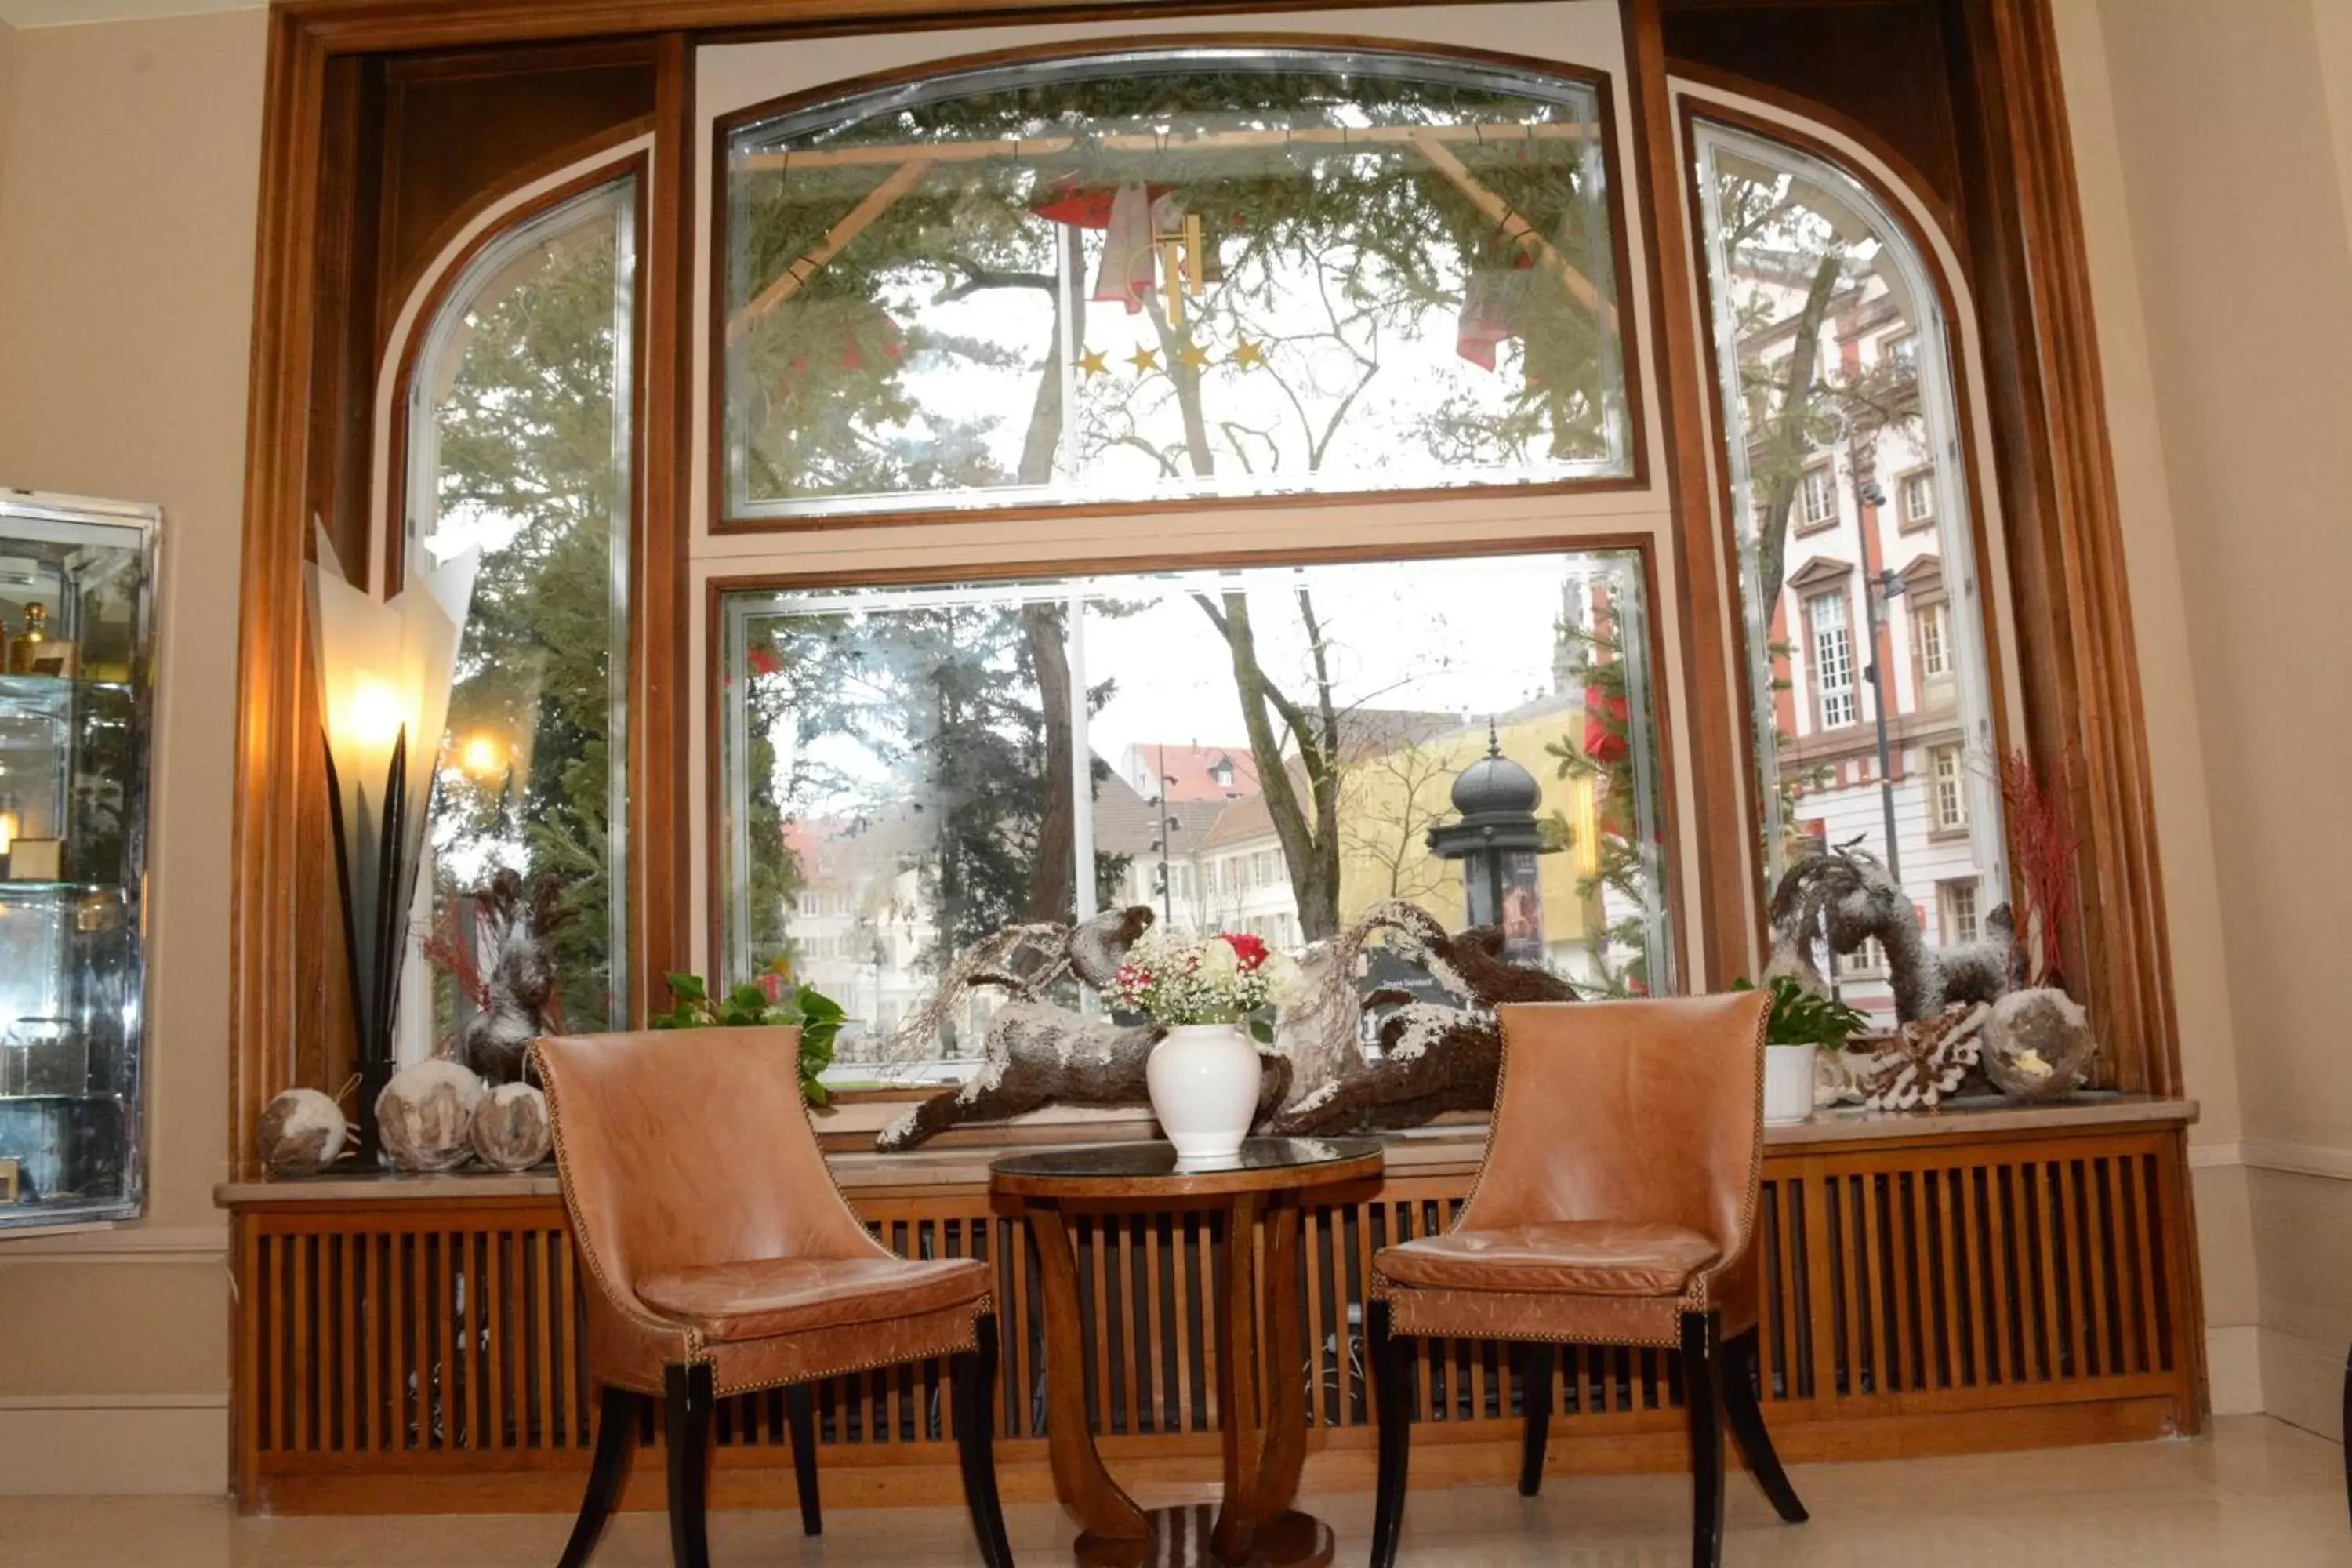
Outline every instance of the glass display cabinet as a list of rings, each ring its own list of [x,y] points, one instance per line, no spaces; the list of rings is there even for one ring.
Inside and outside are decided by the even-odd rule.
[[[0,489],[0,1229],[135,1217],[142,1207],[143,915],[158,513],[152,508]]]

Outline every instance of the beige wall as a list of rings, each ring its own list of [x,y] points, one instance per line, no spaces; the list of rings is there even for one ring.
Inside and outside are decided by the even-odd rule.
[[[0,1241],[0,1491],[91,1486],[114,1473],[125,1489],[218,1490],[226,1484],[228,1321],[225,1222],[209,1199],[226,1167],[228,887],[242,460],[266,16],[253,12],[148,22],[19,30],[0,42],[0,483],[160,503],[166,516],[160,740],[152,861],[149,1217],[99,1236]]]
[[[2263,1408],[2334,1432],[2343,1344],[2352,1338],[2352,1058],[2344,1048],[2338,891],[2352,879],[2352,823],[2342,808],[2352,729],[2345,720],[2352,662],[2343,608],[2352,594],[2352,448],[2342,429],[2352,403],[2352,8],[2342,0],[2065,0],[2067,79],[2089,224],[2158,784],[2167,875],[2193,1090],[2216,1109],[2199,1153],[2208,1298],[2226,1331],[2216,1369],[2257,1378]]]

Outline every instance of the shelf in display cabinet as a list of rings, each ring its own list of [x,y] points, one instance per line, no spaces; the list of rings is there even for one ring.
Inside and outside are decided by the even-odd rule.
[[[49,697],[75,693],[100,693],[128,697],[133,689],[128,681],[115,679],[41,675],[15,674],[0,676],[0,699],[14,698],[23,699]]]
[[[78,898],[104,897],[120,900],[125,889],[117,885],[57,880],[20,880],[0,876],[0,900],[14,895],[42,893],[68,895]]]

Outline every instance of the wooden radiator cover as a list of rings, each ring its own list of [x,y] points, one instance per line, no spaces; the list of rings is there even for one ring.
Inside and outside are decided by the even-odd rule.
[[[2201,1418],[2201,1334],[2178,1126],[2006,1139],[1934,1139],[1774,1151],[1767,1160],[1762,1211],[1765,1401],[1783,1456],[1791,1461],[2140,1438],[2197,1429]],[[243,1506],[280,1512],[571,1510],[584,1475],[593,1399],[582,1363],[583,1285],[560,1200],[544,1197],[241,1204],[237,1211],[236,1463]],[[1213,1496],[1216,1466],[1214,1238],[1205,1216],[1159,1215],[1079,1223],[1089,1400],[1107,1457],[1131,1490]],[[1418,1483],[1507,1482],[1527,1397],[1553,1403],[1552,1464],[1562,1471],[1679,1468],[1685,1452],[1671,1352],[1580,1349],[1564,1353],[1550,1388],[1527,1390],[1504,1346],[1432,1344],[1414,1394]],[[1369,1488],[1373,1432],[1361,1320],[1368,1260],[1380,1245],[1443,1228],[1459,1205],[1468,1175],[1395,1175],[1308,1211],[1297,1296],[1306,1330],[1310,1490]],[[869,1226],[901,1255],[986,1258],[996,1266],[1003,1354],[996,1399],[1004,1492],[1013,1500],[1048,1497],[1036,1263],[1024,1224],[974,1190],[853,1194]],[[828,1503],[945,1503],[959,1495],[940,1363],[835,1379],[820,1392],[820,1447]],[[716,1505],[782,1507],[789,1492],[789,1448],[780,1394],[722,1402]],[[639,1465],[631,1505],[660,1506],[659,1464]]]

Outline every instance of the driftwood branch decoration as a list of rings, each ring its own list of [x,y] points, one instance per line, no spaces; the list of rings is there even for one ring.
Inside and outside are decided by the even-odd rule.
[[[1108,982],[1127,950],[1154,921],[1148,906],[1109,911],[1074,928],[1048,925],[1018,926],[979,943],[950,971],[929,1002],[883,1046],[886,1058],[927,1053],[963,993],[979,985],[1003,988],[1010,998],[991,1021],[982,1043],[981,1067],[961,1089],[922,1101],[877,1136],[877,1149],[888,1152],[915,1148],[949,1129],[970,1122],[1001,1121],[1055,1103],[1121,1108],[1150,1102],[1145,1065],[1162,1031],[1150,1025],[1124,1026],[1042,1000],[1048,988],[1066,973],[1097,988]],[[1262,1119],[1286,1095],[1290,1080],[1289,1062],[1277,1055],[1261,1053],[1266,1068],[1258,1113]]]
[[[1455,936],[1418,906],[1391,900],[1376,905],[1336,938],[1312,945],[1301,959],[1306,1000],[1284,1013],[1276,1050],[1261,1053],[1265,1070],[1255,1127],[1280,1136],[1422,1124],[1450,1110],[1482,1111],[1491,1107],[1502,1048],[1492,1008],[1508,1001],[1576,1001],[1572,988],[1547,972],[1505,962],[1500,930],[1486,927]],[[877,1137],[877,1149],[912,1149],[956,1125],[1009,1118],[1055,1103],[1111,1107],[1149,1103],[1145,1066],[1160,1030],[1082,1015],[1045,999],[1047,989],[1067,973],[1098,989],[1111,978],[1127,950],[1153,921],[1150,909],[1137,905],[1070,928],[1050,925],[1016,927],[974,946],[949,973],[932,997],[882,1047],[888,1059],[929,1054],[961,997],[974,986],[996,986],[1009,997],[987,1027],[979,1070],[967,1084],[919,1104]],[[1368,949],[1381,940],[1397,958],[1428,974],[1449,1000],[1442,1005],[1388,990],[1359,994]],[[1368,1061],[1360,1043],[1366,1007],[1395,1009],[1381,1023],[1381,1058]]]
[[[1449,1111],[1486,1111],[1493,1103],[1501,1058],[1501,1035],[1492,1009],[1505,1002],[1577,1001],[1572,987],[1546,971],[1507,962],[1501,956],[1505,939],[1499,927],[1483,927],[1453,935],[1419,906],[1391,900],[1375,906],[1323,952],[1311,952],[1307,961],[1316,1034],[1286,1040],[1297,1062],[1337,1063],[1338,1071],[1316,1080],[1298,1073],[1302,1093],[1274,1116],[1265,1131],[1283,1136],[1420,1125]],[[1401,992],[1381,991],[1355,1002],[1355,974],[1363,952],[1374,936],[1385,936],[1390,950],[1428,974],[1458,1006],[1412,1000]],[[1368,1062],[1357,1046],[1362,1009],[1399,1004],[1381,1026],[1381,1059]],[[1352,1005],[1339,1005],[1339,989],[1344,989]]]
[[[1790,867],[1776,890],[1769,911],[1774,942],[1765,981],[1787,974],[1816,995],[1831,991],[1813,959],[1814,942],[1824,940],[1833,955],[1849,955],[1874,937],[1885,951],[1899,1022],[1937,1020],[1950,1003],[1993,1003],[2011,988],[2011,914],[2005,903],[1986,915],[1984,938],[1973,942],[1935,949],[1927,943],[1910,900],[1874,856],[1849,846],[1808,855]]]

